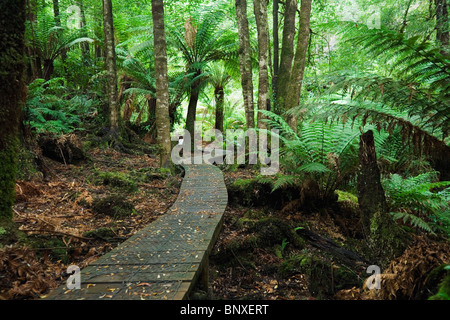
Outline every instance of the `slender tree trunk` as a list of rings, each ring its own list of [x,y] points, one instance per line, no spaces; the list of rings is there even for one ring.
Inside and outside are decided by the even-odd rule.
[[[360,168],[357,179],[357,186],[358,200],[362,218],[363,233],[372,252],[372,259],[377,263],[384,266],[392,259],[401,253],[406,246],[408,239],[406,235],[395,223],[389,214],[384,191],[381,184],[380,175],[375,148],[373,132],[370,130],[360,136],[359,160],[360,162]]]
[[[276,100],[278,89],[278,85],[279,63],[279,44],[278,21],[278,0],[273,0],[273,14],[272,12],[273,20],[273,68],[272,87],[272,91],[275,102]],[[276,110],[276,104],[275,107]]]
[[[251,51],[249,29],[247,14],[247,0],[235,0],[236,13],[239,37],[239,59],[244,106],[246,117],[246,122],[247,128],[255,128],[254,115],[253,86],[252,73]]]
[[[60,11],[59,0],[53,0],[53,8],[56,25],[60,27],[61,26]],[[64,66],[65,72],[67,73],[66,61],[67,59],[67,53],[66,49],[62,49],[61,52],[61,59]]]
[[[284,98],[286,97],[291,73],[292,63],[294,56],[294,40],[296,31],[295,29],[295,25],[297,9],[297,0],[286,0],[285,6],[284,17],[284,24],[282,38],[282,47],[281,52],[279,73],[278,80],[278,93],[276,97],[279,110],[284,110]]]
[[[43,78],[42,67],[41,60],[38,54],[36,47],[36,43],[34,26],[36,22],[37,17],[36,13],[37,9],[37,5],[36,0],[32,1],[28,0],[26,1],[27,15],[28,20],[30,23],[30,28],[32,40],[32,44],[31,47],[28,47],[31,71],[31,81],[37,78]]]
[[[298,40],[289,83],[288,90],[285,101],[285,110],[291,109],[297,106],[299,103],[304,72],[306,59],[310,29],[311,0],[302,0],[301,3],[300,16]],[[297,117],[295,116],[288,117],[288,122],[293,130],[297,131]]]
[[[160,167],[170,167],[171,144],[170,133],[169,100],[169,85],[167,69],[167,58],[165,34],[164,15],[164,11],[163,0],[152,0],[153,33],[154,37],[155,63],[156,87],[156,104],[155,111],[157,135],[157,140],[161,147],[160,150]]]
[[[104,35],[102,30],[103,30],[101,14],[101,7],[96,3],[94,7],[93,6],[94,13],[95,13],[93,18],[94,20],[94,26],[93,31],[95,35],[96,39],[100,39],[95,41],[94,48],[94,55],[95,59],[100,59],[104,57],[104,54],[103,49],[101,44],[105,42],[101,40]]]
[[[224,94],[224,88],[220,86],[216,86],[214,92],[216,106],[215,115],[215,129],[216,129],[223,133],[223,124]]]
[[[449,49],[449,22],[448,15],[447,0],[435,0],[436,12],[436,28],[437,32],[436,34],[436,38],[440,44],[442,49],[441,52],[446,55],[450,54]]]
[[[107,76],[107,89],[109,108],[109,122],[110,130],[113,135],[119,135],[120,117],[120,113],[118,100],[117,77],[116,57],[115,50],[114,31],[112,9],[112,0],[103,0],[103,20],[105,43],[106,66]]]
[[[25,8],[25,0],[2,0],[0,3],[0,39],[2,39],[0,46],[0,63],[2,71],[0,73],[0,189],[0,219],[11,219],[15,195],[14,196],[17,164],[18,132],[22,107],[26,96],[26,89],[23,78],[25,66],[24,61],[24,40],[26,13]]]
[[[80,43],[80,45],[84,62],[86,65],[90,65],[88,60],[90,57],[90,47],[89,42],[85,41]],[[82,0],[78,0],[77,3],[80,9],[81,21],[81,26],[82,28],[86,26],[86,19],[84,5]],[[83,37],[87,37],[87,33],[83,30]]]
[[[258,39],[259,80],[258,87],[258,105],[257,103],[258,110],[267,110],[269,86],[268,65],[268,46],[269,42],[268,29],[268,15],[267,10],[268,4],[268,0],[254,0],[254,12],[256,20]],[[258,128],[266,128],[266,124],[260,120],[265,117],[260,113],[258,111],[258,122],[257,124]]]

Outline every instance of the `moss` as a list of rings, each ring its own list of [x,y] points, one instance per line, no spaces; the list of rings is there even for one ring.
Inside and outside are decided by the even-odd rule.
[[[370,230],[369,243],[373,249],[371,254],[378,262],[381,266],[385,266],[393,259],[401,255],[412,238],[394,222],[389,214],[378,211],[374,213],[370,221]]]
[[[93,211],[99,214],[104,214],[113,217],[114,219],[118,219],[123,218],[129,216],[134,213],[135,213],[135,209],[132,203],[128,202],[125,196],[116,194],[112,194],[105,198],[95,199],[93,200],[92,207]]]
[[[135,181],[126,174],[121,172],[111,172],[95,171],[93,175],[92,174],[90,178],[90,182],[94,184],[99,185],[111,186],[111,187],[126,191],[133,192],[137,191],[138,189],[137,185],[136,185]]]
[[[114,230],[110,228],[103,227],[94,230],[88,231],[84,233],[83,234],[84,237],[92,238],[96,238],[108,241],[115,237],[116,234],[115,234]]]
[[[28,245],[32,247],[40,250],[36,250],[38,259],[44,254],[48,254],[49,258],[54,261],[61,261],[64,263],[68,263],[69,259],[68,248],[64,241],[59,238],[51,236],[43,235],[33,235],[28,238]]]
[[[427,286],[431,292],[438,292],[427,299],[431,300],[450,300],[450,265],[444,264],[436,268],[428,274]]]
[[[302,248],[305,247],[305,242],[301,237],[297,235],[293,228],[287,223],[281,219],[273,217],[268,217],[256,221],[254,225],[250,230],[257,232],[261,245],[270,246],[274,244],[281,244],[285,239],[298,248]]]
[[[6,245],[17,244],[23,244],[27,243],[27,235],[18,229],[18,225],[13,221],[9,218],[3,217],[2,219],[0,216],[0,248]]]
[[[147,167],[149,168],[143,168],[136,170],[132,171],[128,174],[128,178],[133,180],[136,182],[148,183],[155,180],[164,180],[166,179],[172,175],[172,173],[171,169],[165,168]]]
[[[286,204],[300,196],[298,187],[291,187],[279,188],[273,191],[273,181],[269,179],[256,177],[252,179],[238,179],[231,183],[227,183],[227,187],[229,198],[229,202],[249,207],[253,207],[266,206],[277,209],[281,209]]]
[[[448,274],[444,279],[442,282],[440,287],[437,293],[429,298],[429,300],[450,300],[450,274]]]
[[[349,201],[352,203],[357,205],[358,203],[358,198],[354,194],[347,192],[339,190],[335,190],[335,192],[338,196],[338,202]]]
[[[18,157],[17,180],[23,180],[28,181],[36,179],[38,180],[42,180],[43,176],[42,172],[40,172],[36,164],[36,156],[33,152],[22,146],[19,148]]]
[[[15,201],[15,187],[17,168],[17,156],[18,150],[17,148],[18,142],[17,138],[10,138],[7,142],[3,148],[0,148],[0,218],[7,218],[12,219],[13,215],[12,207]]]

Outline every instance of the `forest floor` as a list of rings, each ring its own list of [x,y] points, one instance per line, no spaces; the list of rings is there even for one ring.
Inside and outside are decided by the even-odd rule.
[[[16,239],[0,238],[3,243],[16,243],[0,250],[0,299],[38,299],[63,282],[67,276],[66,272],[68,265],[86,266],[145,226],[164,214],[176,199],[182,178],[180,174],[172,175],[159,169],[156,157],[145,154],[124,154],[109,148],[91,148],[86,153],[87,159],[77,164],[66,164],[42,157],[42,166],[46,168],[45,178],[16,182],[17,199],[14,209],[14,220],[20,231]],[[310,243],[301,241],[291,232],[296,227],[306,228],[344,247],[361,254],[362,240],[355,232],[358,222],[351,214],[342,214],[346,209],[339,207],[303,212],[294,206],[295,200],[277,208],[266,205],[243,205],[231,195],[224,217],[223,229],[210,257],[210,299],[295,300],[334,299],[369,299],[371,295],[361,289],[363,280],[369,275],[360,267],[352,268],[340,263],[326,252],[322,252]],[[382,298],[393,294],[417,296],[418,286],[423,294],[428,273],[444,262],[448,263],[450,246],[437,239],[432,240],[416,234],[414,242],[401,258],[390,266],[387,272],[405,271],[399,278],[403,287],[394,283]],[[223,171],[228,188],[237,180],[252,180],[257,174],[254,169],[234,167]],[[258,187],[249,190],[258,199]],[[403,288],[414,292],[402,292]]]

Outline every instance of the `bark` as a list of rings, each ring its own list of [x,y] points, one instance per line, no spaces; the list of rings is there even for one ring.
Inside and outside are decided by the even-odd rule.
[[[54,61],[51,59],[48,59],[44,60],[44,72],[43,76],[45,81],[46,81],[50,80],[52,73],[53,75],[54,69]]]
[[[440,44],[442,48],[442,53],[447,55],[449,54],[448,50],[449,42],[449,31],[448,22],[449,24],[448,15],[447,0],[435,0],[436,12],[436,38]]]
[[[89,42],[85,41],[80,43],[83,59],[85,64],[87,65],[90,63],[86,60],[90,58],[90,49]],[[86,19],[84,6],[82,0],[78,0],[80,1],[77,1],[77,4],[80,8],[81,22],[81,26],[82,28],[86,26]],[[84,31],[82,35],[83,37],[87,37],[87,33]]]
[[[31,42],[31,46],[28,47],[28,55],[30,62],[30,70],[31,76],[29,82],[33,81],[37,78],[43,78],[42,66],[40,58],[37,53],[34,26],[36,24],[37,14],[36,16],[37,9],[37,5],[35,0],[33,1],[27,0],[26,3],[27,18],[30,23],[30,28],[32,40]]]
[[[344,264],[351,267],[355,267],[355,265],[365,266],[370,263],[367,260],[355,253],[344,248],[343,248],[330,239],[322,236],[311,231],[306,229],[299,229],[295,232],[313,246],[319,249],[323,250],[327,252]]]
[[[0,3],[0,37],[2,40],[0,44],[0,63],[2,70],[0,74],[0,183],[0,218],[11,219],[15,195],[14,195],[17,164],[18,132],[19,128],[21,111],[26,95],[26,88],[23,77],[25,68],[24,59],[24,50],[25,52],[24,39],[26,14],[25,7],[25,0],[3,0]]]
[[[224,88],[220,86],[218,86],[217,88],[216,86],[214,93],[216,106],[215,115],[215,129],[216,129],[223,133],[223,123],[224,93]]]
[[[401,254],[406,247],[408,239],[406,235],[395,223],[389,214],[388,207],[380,179],[380,171],[378,167],[374,141],[373,132],[370,130],[360,136],[360,145],[359,154],[360,168],[357,179],[357,189],[359,206],[362,216],[362,225],[364,234],[371,252],[371,259],[380,265],[385,266],[392,259]]]
[[[258,94],[258,102],[257,106],[258,110],[267,110],[269,85],[268,68],[268,49],[269,40],[268,33],[268,19],[267,12],[268,0],[254,0],[254,12],[256,20],[258,39],[258,49],[259,71]],[[262,114],[258,112],[258,117],[257,128],[266,128],[266,124],[260,120],[264,118]]]
[[[119,134],[120,118],[120,113],[118,100],[117,77],[116,56],[115,49],[114,31],[112,9],[112,0],[103,0],[103,19],[105,47],[107,79],[107,89],[109,109],[109,124],[111,133],[115,135]]]
[[[253,86],[252,73],[251,51],[250,42],[249,28],[247,14],[247,0],[235,0],[236,13],[239,38],[239,61],[243,96],[245,113],[246,113],[246,122],[247,128],[255,128],[254,115]]]
[[[285,101],[285,110],[291,109],[297,106],[299,103],[301,91],[306,59],[308,45],[310,30],[311,0],[302,0],[301,3],[298,39],[289,83],[288,90]],[[293,130],[297,130],[297,118],[293,116],[288,117],[288,122]]]
[[[196,109],[199,97],[200,91],[199,85],[195,83],[194,83],[191,88],[191,92],[188,107],[187,115],[186,120],[186,124],[185,129],[190,133],[192,138],[191,141],[193,143],[194,132],[195,128],[194,128],[196,117]]]
[[[272,86],[272,90],[273,96],[276,100],[278,89],[278,84],[279,62],[279,48],[278,17],[278,0],[273,0],[273,10],[272,14],[273,20],[273,69]]]
[[[293,58],[294,58],[294,40],[296,31],[295,26],[297,7],[297,0],[286,0],[284,15],[284,22],[282,38],[282,47],[281,51],[279,72],[278,81],[278,86],[277,103],[278,107],[282,110],[284,109],[284,99],[286,95],[290,78]]]
[[[152,0],[153,33],[154,37],[155,63],[156,89],[155,121],[157,132],[157,140],[161,147],[160,150],[160,167],[170,167],[170,162],[171,147],[170,130],[169,103],[169,86],[167,66],[167,58],[165,34],[164,15],[164,9],[163,0]]]
[[[61,26],[60,11],[59,0],[53,0],[53,8],[56,25],[57,26]],[[67,69],[65,65],[66,63],[67,57],[67,53],[66,49],[63,48],[61,51],[61,59],[63,63],[65,71],[67,72]]]

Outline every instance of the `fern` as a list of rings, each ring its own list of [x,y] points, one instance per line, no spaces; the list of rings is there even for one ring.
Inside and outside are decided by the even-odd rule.
[[[294,131],[281,116],[269,111],[259,110],[266,118],[264,121],[268,123],[270,127],[279,130],[279,137],[283,145],[280,151],[281,161],[288,176],[297,176],[300,182],[302,177],[310,177],[320,182],[323,196],[328,196],[332,194],[336,188],[348,179],[355,174],[358,161],[357,156],[357,151],[359,131],[348,126],[343,126],[337,123],[313,122],[304,121],[299,128],[298,133]],[[275,186],[280,187],[295,180],[289,179],[283,179]]]
[[[394,219],[403,219],[405,223],[407,220],[414,226],[430,232],[440,230],[450,235],[450,181],[437,182],[433,182],[437,176],[437,172],[427,172],[414,177],[404,178],[397,174],[391,175],[390,178],[382,181],[388,203],[391,208]]]
[[[363,125],[369,123],[376,125],[378,130],[384,129],[391,134],[395,128],[402,128],[403,144],[410,143],[415,149],[419,155],[433,150],[436,145],[442,145],[450,132],[450,119],[447,114],[450,107],[450,59],[441,54],[438,49],[428,42],[419,42],[418,37],[408,38],[403,34],[387,30],[370,30],[364,27],[357,27],[353,26],[344,30],[348,40],[354,46],[363,48],[382,65],[390,66],[388,71],[389,77],[377,74],[341,72],[324,77],[324,82],[331,85],[321,98],[318,105],[323,111],[315,117],[337,120],[344,122],[351,120],[360,119]],[[327,110],[322,106],[328,106]]]

